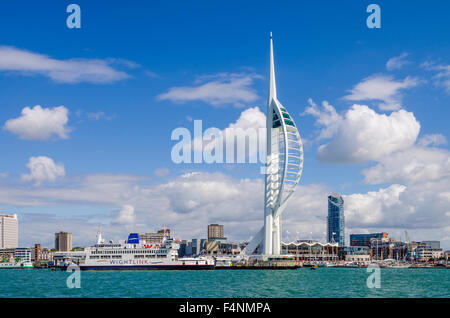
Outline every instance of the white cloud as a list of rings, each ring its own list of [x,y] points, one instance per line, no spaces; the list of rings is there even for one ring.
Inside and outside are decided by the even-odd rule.
[[[418,140],[418,145],[423,147],[432,146],[437,146],[447,144],[447,140],[446,137],[441,134],[426,134]]]
[[[358,228],[411,229],[429,230],[434,229],[434,237],[443,240],[446,236],[443,232],[445,228],[449,226],[450,222],[450,214],[448,214],[450,201],[450,192],[447,190],[450,186],[450,179],[446,178],[438,181],[425,182],[407,186],[396,184],[374,191],[368,192],[364,194],[355,194],[344,196],[345,203],[346,225],[351,228]],[[449,245],[448,238],[444,245]],[[423,238],[412,238],[416,240]]]
[[[350,227],[373,226],[383,225],[383,221],[389,217],[385,212],[400,205],[400,194],[405,191],[406,187],[402,185],[394,184],[387,188],[376,191],[371,191],[364,194],[355,194],[344,196],[345,208],[346,225]],[[396,216],[391,216],[393,219]]]
[[[434,77],[436,85],[445,88],[447,93],[450,94],[450,64],[448,65],[441,64],[437,64],[433,62],[424,62],[421,66],[427,70],[430,71],[434,71],[437,73]]]
[[[235,129],[240,128],[245,130],[251,128],[255,129],[262,128],[266,127],[266,115],[257,107],[252,107],[254,108],[249,108],[241,112],[240,116],[236,122],[229,125],[228,128]]]
[[[188,151],[192,150],[198,152],[202,151],[207,147],[218,149],[222,146],[223,154],[223,158],[224,162],[227,149],[234,149],[235,161],[238,153],[245,154],[245,161],[249,163],[249,157],[257,160],[258,151],[260,155],[265,154],[266,138],[266,115],[257,107],[253,107],[242,111],[238,119],[234,123],[230,123],[227,128],[221,130],[217,129],[215,134],[210,134],[206,130],[204,135],[195,139],[190,143],[186,143],[184,147],[184,151]],[[239,139],[246,141],[242,144],[238,142]]]
[[[28,162],[26,166],[29,170],[29,174],[22,174],[22,181],[33,182],[36,186],[46,181],[54,182],[57,178],[65,176],[65,170],[63,164],[56,164],[51,158],[44,156],[40,156],[36,157],[31,157]]]
[[[256,78],[260,78],[260,76],[252,74],[234,73],[220,73],[212,76],[208,76],[200,78],[199,82],[203,84],[196,86],[190,86],[172,87],[165,93],[158,95],[157,100],[169,100],[173,102],[178,102],[201,101],[216,106],[228,104],[232,104],[237,107],[242,107],[249,103],[253,102],[259,99],[259,97],[256,92],[251,86]],[[210,81],[203,83],[206,80]]]
[[[96,111],[98,112],[93,112],[87,113],[87,117],[90,121],[91,120],[97,121],[101,119],[111,120],[116,116],[114,115],[110,116],[105,113],[106,112],[100,111]]]
[[[76,59],[58,60],[45,55],[39,54],[9,46],[0,46],[0,71],[11,72],[16,72],[25,75],[33,75],[37,74],[47,76],[56,82],[67,83],[89,82],[98,84],[114,82],[131,77],[124,72],[114,69],[110,64],[114,63],[125,64],[129,67],[134,62],[118,59],[108,59],[104,60],[98,59]]]
[[[405,52],[400,55],[401,56],[394,57],[388,60],[387,64],[386,62],[386,67],[388,71],[390,71],[402,68],[405,65],[409,64],[411,62],[406,60],[406,57],[410,55],[409,54]]]
[[[402,103],[402,95],[401,91],[407,89],[414,87],[420,84],[420,82],[417,78],[407,77],[403,80],[398,81],[394,80],[392,76],[380,75],[374,75],[364,79],[350,90],[350,94],[343,97],[344,99],[352,101],[382,101],[378,106],[381,110],[397,110],[402,108],[401,101]]]
[[[206,237],[206,226],[210,223],[220,223],[225,225],[225,234],[231,241],[248,239],[258,231],[263,224],[263,178],[252,179],[236,178],[220,173],[191,172],[171,179],[164,183],[150,186],[142,184],[147,178],[141,176],[123,175],[88,175],[70,184],[63,184],[57,188],[45,186],[38,188],[22,188],[12,184],[0,184],[0,204],[7,204],[15,206],[40,206],[39,211],[45,211],[46,206],[87,206],[120,209],[124,211],[122,221],[127,222],[134,220],[132,226],[135,231],[149,231],[166,224],[177,236],[186,239]],[[391,232],[409,229],[412,239],[425,239],[431,236],[417,237],[418,233],[434,228],[434,239],[445,239],[450,233],[444,229],[449,227],[450,208],[450,183],[449,178],[406,186],[397,184],[374,191],[358,194],[350,194],[345,197],[346,228],[347,234],[359,231],[387,230]],[[307,238],[324,239],[323,233],[326,229],[327,197],[331,190],[321,185],[299,186],[283,214],[283,239]],[[57,221],[84,236],[76,238],[80,244],[89,244],[93,242],[98,223],[93,216],[80,221],[81,215],[77,220]],[[108,239],[126,238],[129,229],[116,222],[121,214],[117,214],[103,229],[112,236],[104,235]],[[27,229],[32,232],[33,237],[45,236],[48,230],[48,221],[36,220]],[[133,214],[130,208],[123,208],[126,204],[134,207]],[[89,236],[85,228],[90,228]],[[450,244],[448,239],[443,245]],[[43,225],[41,230],[39,224]]]
[[[318,150],[318,159],[323,162],[346,163],[361,163],[373,160],[378,160],[396,151],[408,148],[413,145],[416,140],[420,130],[420,125],[412,113],[404,110],[393,112],[390,115],[380,114],[369,108],[368,106],[355,104],[342,116],[336,114],[334,107],[326,103],[323,111],[316,106],[311,106],[306,113],[311,114],[317,118],[317,124],[324,126],[319,136],[323,138],[328,137],[334,138],[328,143],[321,145]]]
[[[309,97],[308,102],[309,105],[301,115],[311,115],[316,117],[316,126],[322,126],[317,140],[326,139],[330,138],[335,135],[339,128],[342,124],[342,117],[336,112],[335,108],[326,101],[323,101],[322,104],[323,110],[321,110],[313,100]]]
[[[116,224],[120,224],[127,225],[135,223],[136,216],[135,215],[135,210],[133,206],[128,204],[122,206],[122,208],[119,212],[115,219],[114,219],[112,223]]]
[[[164,177],[169,175],[170,174],[170,170],[167,168],[157,168],[159,169],[155,169],[154,174],[158,177]]]
[[[63,139],[68,138],[69,128],[67,127],[68,117],[68,109],[62,106],[51,108],[43,108],[39,105],[37,105],[32,108],[26,107],[22,109],[20,117],[8,120],[2,128],[16,135],[21,139],[34,140],[46,140],[55,136]]]
[[[380,158],[378,164],[363,171],[365,178],[365,182],[372,184],[376,184],[392,182],[409,183],[418,183],[433,180],[438,180],[442,178],[450,178],[450,152],[443,149],[419,147],[411,147],[411,148],[396,152],[384,158]]]

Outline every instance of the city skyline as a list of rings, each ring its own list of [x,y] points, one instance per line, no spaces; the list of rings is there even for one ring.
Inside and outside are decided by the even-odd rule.
[[[179,126],[193,130],[193,120],[202,120],[204,128],[216,127],[222,130],[231,127],[266,126],[265,109],[268,81],[268,35],[271,30],[276,38],[278,91],[295,122],[301,129],[305,152],[305,170],[301,182],[283,214],[283,241],[291,241],[297,237],[326,240],[327,195],[339,192],[345,200],[346,242],[349,234],[387,232],[398,238],[406,230],[417,240],[440,240],[444,249],[450,249],[450,154],[447,140],[450,134],[448,123],[450,95],[450,43],[445,31],[450,28],[444,5],[438,2],[424,8],[415,0],[408,5],[379,1],[383,14],[382,29],[372,30],[365,26],[367,4],[347,2],[344,11],[341,3],[319,4],[293,2],[276,7],[263,0],[257,13],[250,4],[215,4],[201,1],[190,5],[179,3],[180,11],[175,12],[164,5],[156,12],[146,3],[139,12],[115,3],[107,6],[79,0],[83,15],[82,29],[72,31],[65,26],[66,4],[43,6],[32,2],[25,13],[19,3],[1,3],[1,12],[8,12],[0,21],[5,33],[0,42],[0,126],[0,143],[5,154],[0,159],[0,211],[19,215],[19,246],[32,246],[35,242],[51,247],[56,231],[72,232],[77,245],[92,245],[99,223],[108,239],[122,239],[130,232],[143,233],[166,225],[181,237],[198,237],[203,234],[205,225],[216,222],[225,225],[229,241],[249,240],[262,226],[264,183],[259,164],[176,164],[171,161],[171,132]],[[44,22],[36,29],[34,11]],[[419,10],[422,16],[411,22]],[[165,120],[155,120],[156,114]]]

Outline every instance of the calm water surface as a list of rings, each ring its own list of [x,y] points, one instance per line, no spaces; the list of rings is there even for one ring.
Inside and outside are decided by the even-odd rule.
[[[0,297],[170,297],[335,297],[450,297],[450,271],[446,269],[381,269],[381,289],[369,289],[365,283],[370,274],[363,268],[320,268],[313,270],[303,268],[295,270],[225,270],[203,271],[139,271],[81,272],[81,289],[69,289],[65,283],[70,274],[59,270],[53,271],[46,269],[0,269]]]

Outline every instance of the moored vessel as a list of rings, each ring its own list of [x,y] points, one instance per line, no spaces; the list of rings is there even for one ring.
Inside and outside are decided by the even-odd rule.
[[[165,237],[161,243],[154,243],[148,244],[144,241],[141,241],[137,233],[131,233],[126,241],[122,243],[105,243],[99,232],[97,242],[94,246],[88,247],[84,250],[85,254],[83,258],[76,265],[82,270],[206,270],[215,268],[215,262],[213,258],[203,257],[179,258],[178,255],[179,244],[180,240],[172,238]],[[66,263],[59,267],[66,269],[72,264]]]

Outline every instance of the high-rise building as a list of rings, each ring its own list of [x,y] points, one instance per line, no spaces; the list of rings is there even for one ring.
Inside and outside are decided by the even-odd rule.
[[[215,224],[209,224],[208,227],[208,241],[210,241],[218,239],[224,239],[224,234],[223,225]]]
[[[300,135],[296,125],[293,119],[277,98],[274,62],[272,32],[270,35],[270,60],[268,105],[267,109],[266,124],[267,135],[266,140],[266,149],[267,153],[265,170],[264,225],[262,229],[256,234],[251,242],[247,246],[244,252],[252,255],[255,251],[259,254],[272,256],[281,254],[281,214],[285,208],[288,201],[294,192],[300,179],[303,168],[303,147]]]
[[[328,196],[328,216],[327,220],[328,226],[327,225],[328,238],[328,242],[335,242],[339,244],[339,246],[345,246],[345,230],[344,207],[344,200],[338,193],[333,193]]]
[[[60,233],[55,233],[55,249],[58,251],[71,251],[72,249],[72,233],[62,232],[58,232]]]
[[[0,214],[0,248],[18,248],[18,219],[16,214],[9,215]]]

